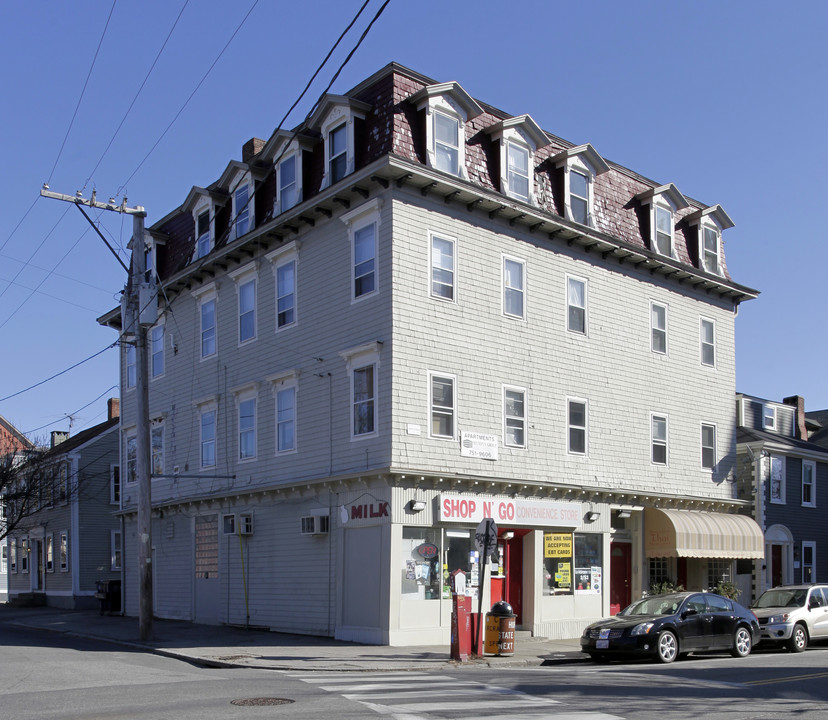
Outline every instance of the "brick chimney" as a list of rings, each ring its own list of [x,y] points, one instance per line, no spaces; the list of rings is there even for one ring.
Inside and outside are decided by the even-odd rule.
[[[70,431],[51,431],[51,441],[50,446],[52,449],[69,438],[70,434]]]
[[[783,399],[784,404],[792,406],[796,408],[795,435],[796,439],[808,440],[808,433],[805,421],[805,411],[804,407],[805,403],[803,396],[794,395]]]
[[[108,411],[107,415],[107,419],[111,420],[119,417],[119,398],[109,398],[107,402],[107,407]]]
[[[244,144],[242,148],[242,162],[248,163],[265,147],[265,140],[258,138],[252,138]]]

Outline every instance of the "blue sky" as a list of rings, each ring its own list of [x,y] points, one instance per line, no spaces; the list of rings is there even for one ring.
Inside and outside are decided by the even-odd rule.
[[[737,320],[737,390],[774,399],[800,393],[808,410],[828,408],[828,392],[820,365],[828,342],[820,302],[827,249],[818,214],[826,186],[826,42],[828,2],[649,2],[516,0],[461,2],[392,0],[331,90],[343,93],[393,59],[441,82],[455,79],[473,96],[512,114],[529,113],[545,130],[578,144],[589,142],[604,156],[706,204],[720,203],[737,225],[724,233],[726,260],[735,281],[761,291],[760,298],[742,305]],[[268,138],[362,2],[311,0],[305,2],[182,0],[81,0],[68,2],[3,3],[0,20],[7,30],[0,50],[3,172],[0,176],[0,399],[34,385],[100,351],[116,339],[113,331],[97,326],[96,318],[116,305],[126,277],[122,268],[73,205],[37,197],[43,181],[60,193],[128,197],[129,206],[144,205],[150,225],[181,204],[192,186],[213,182],[250,137]],[[22,430],[43,438],[53,429],[81,430],[105,419],[105,398],[117,395],[118,353],[111,349],[54,380],[0,402],[0,413]],[[286,125],[300,122],[382,3],[372,0]],[[124,248],[131,234],[131,218],[108,212],[100,217],[100,228],[114,246]]]

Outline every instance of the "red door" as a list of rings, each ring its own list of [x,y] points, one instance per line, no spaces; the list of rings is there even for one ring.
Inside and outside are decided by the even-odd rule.
[[[506,574],[505,593],[505,599],[512,607],[513,611],[516,615],[516,625],[522,625],[522,584],[523,536],[527,531],[515,531],[514,536],[505,542],[505,570]]]
[[[610,575],[610,614],[615,615],[631,603],[631,590],[630,586],[631,570],[631,545],[627,543],[620,543],[612,542],[611,546]]]
[[[783,584],[782,567],[782,546],[775,544],[771,546],[771,578],[772,586],[775,587]]]

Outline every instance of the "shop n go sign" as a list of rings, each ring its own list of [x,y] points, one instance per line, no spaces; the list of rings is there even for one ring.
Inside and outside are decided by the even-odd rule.
[[[476,495],[472,497],[455,494],[440,494],[439,499],[440,521],[447,522],[478,523],[485,518],[490,518],[502,525],[513,525],[529,527],[578,527],[581,522],[581,505],[577,503],[545,501],[537,501],[522,499],[503,499]]]

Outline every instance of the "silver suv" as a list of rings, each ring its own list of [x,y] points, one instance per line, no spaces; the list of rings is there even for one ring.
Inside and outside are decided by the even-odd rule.
[[[760,641],[782,643],[792,652],[803,652],[811,639],[828,639],[828,585],[803,584],[780,586],[765,591],[751,608],[759,620],[760,630]]]

